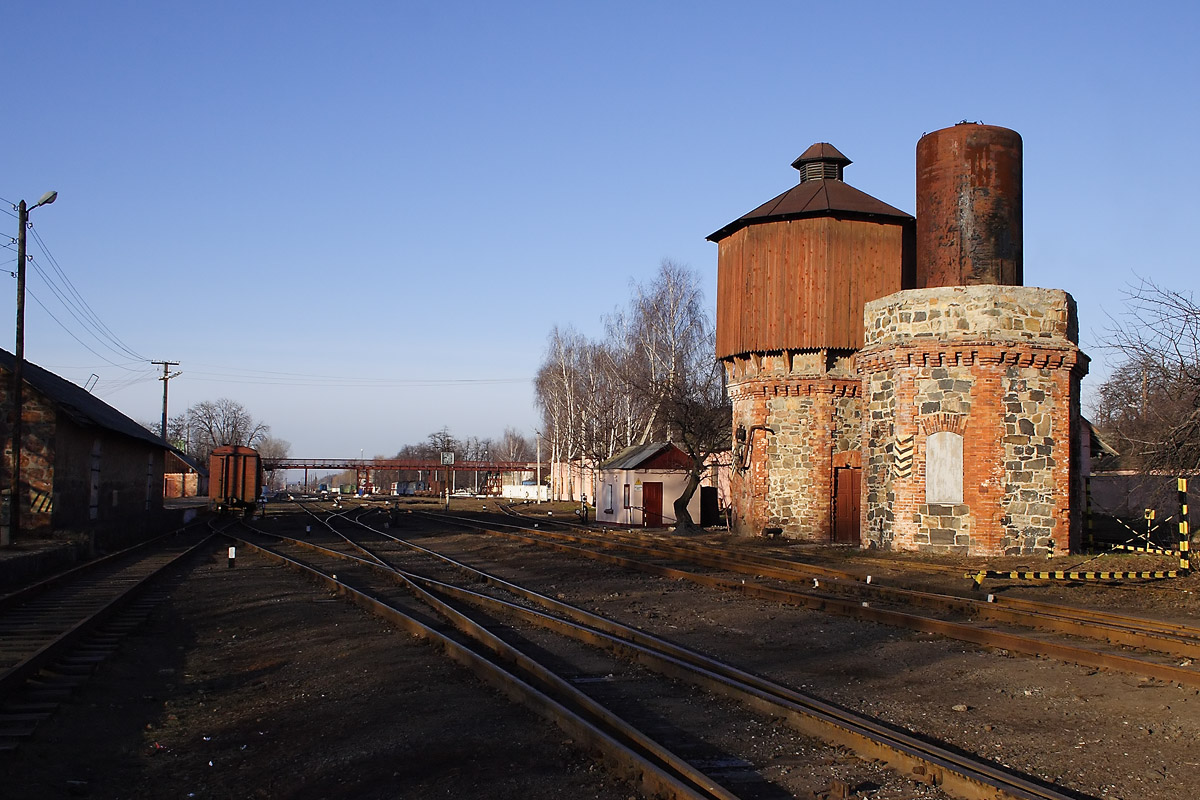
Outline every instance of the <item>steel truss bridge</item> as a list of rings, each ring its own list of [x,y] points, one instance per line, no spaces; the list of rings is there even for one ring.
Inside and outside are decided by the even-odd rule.
[[[448,464],[433,460],[389,459],[314,459],[292,458],[264,458],[261,463],[264,471],[295,469],[304,471],[304,487],[309,486],[309,471],[339,471],[354,470],[356,474],[356,485],[360,491],[374,484],[373,473],[380,471],[416,471],[436,476],[439,472],[446,476],[446,483],[453,484],[455,473],[466,472],[483,473],[495,476],[505,472],[534,472],[539,470],[539,462],[489,461],[464,461]]]
[[[433,460],[385,459],[299,459],[290,457],[280,459],[263,458],[262,468],[267,471],[284,469],[373,471],[378,470],[406,470],[468,472],[478,471],[499,472],[511,472],[534,471],[538,469],[538,462],[482,461],[461,461],[451,464],[446,464]]]

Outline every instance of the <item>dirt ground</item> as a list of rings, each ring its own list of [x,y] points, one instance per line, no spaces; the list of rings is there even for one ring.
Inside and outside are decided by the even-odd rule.
[[[625,800],[639,794],[592,763],[558,729],[505,700],[425,646],[287,571],[247,556],[229,570],[222,549],[183,574],[168,598],[90,681],[14,755],[0,756],[0,796],[7,798],[475,797]],[[772,604],[624,571],[530,547],[504,548],[485,535],[457,534],[427,538],[421,542],[580,606],[594,609],[844,705],[924,733],[1092,797],[1146,800],[1200,796],[1200,691],[1043,660],[987,652],[961,643]],[[1065,586],[1011,590],[1055,600],[1114,606],[1198,624],[1200,579],[1193,577],[1167,585],[1100,590]],[[870,554],[761,545],[758,541],[741,545],[853,565],[876,558]]]
[[[625,800],[637,794],[591,763],[559,730],[499,696],[422,643],[303,580],[297,573],[245,555],[230,570],[223,550],[191,571],[153,615],[69,702],[14,754],[0,757],[0,796],[13,800],[78,797],[95,798],[500,798]]]

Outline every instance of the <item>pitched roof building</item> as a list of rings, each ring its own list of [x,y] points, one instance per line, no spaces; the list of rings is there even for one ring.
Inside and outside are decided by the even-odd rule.
[[[131,542],[164,524],[162,509],[164,458],[170,447],[164,440],[86,390],[28,361],[23,364],[22,435],[20,482],[20,527],[13,539],[82,534],[103,548]],[[0,464],[0,483],[6,494],[0,522],[7,528],[9,520],[8,488],[11,484],[12,388],[13,354],[0,349],[0,434],[6,450]]]

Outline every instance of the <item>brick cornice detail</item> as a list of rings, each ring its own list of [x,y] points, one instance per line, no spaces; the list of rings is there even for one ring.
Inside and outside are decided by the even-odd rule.
[[[729,385],[728,389],[730,398],[736,400],[759,396],[764,397],[808,396],[826,394],[838,397],[859,397],[861,393],[861,381],[857,379],[768,379],[756,378]]]
[[[1045,345],[1034,341],[1024,342],[993,342],[949,343],[936,339],[862,349],[855,356],[856,367],[863,372],[876,372],[895,368],[918,367],[986,365],[1013,366],[1029,368],[1078,371],[1080,378],[1087,373],[1089,358],[1073,345]]]

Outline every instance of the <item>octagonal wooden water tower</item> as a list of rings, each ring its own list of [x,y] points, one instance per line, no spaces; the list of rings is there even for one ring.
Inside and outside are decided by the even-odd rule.
[[[800,183],[707,237],[718,244],[717,357],[724,362],[733,405],[734,461],[731,495],[735,531],[751,534],[778,528],[785,536],[822,541],[859,542],[861,383],[853,365],[853,354],[863,343],[863,313],[865,302],[914,286],[914,217],[844,183],[843,170],[852,162],[829,143],[815,143],[792,164],[801,174]]]

